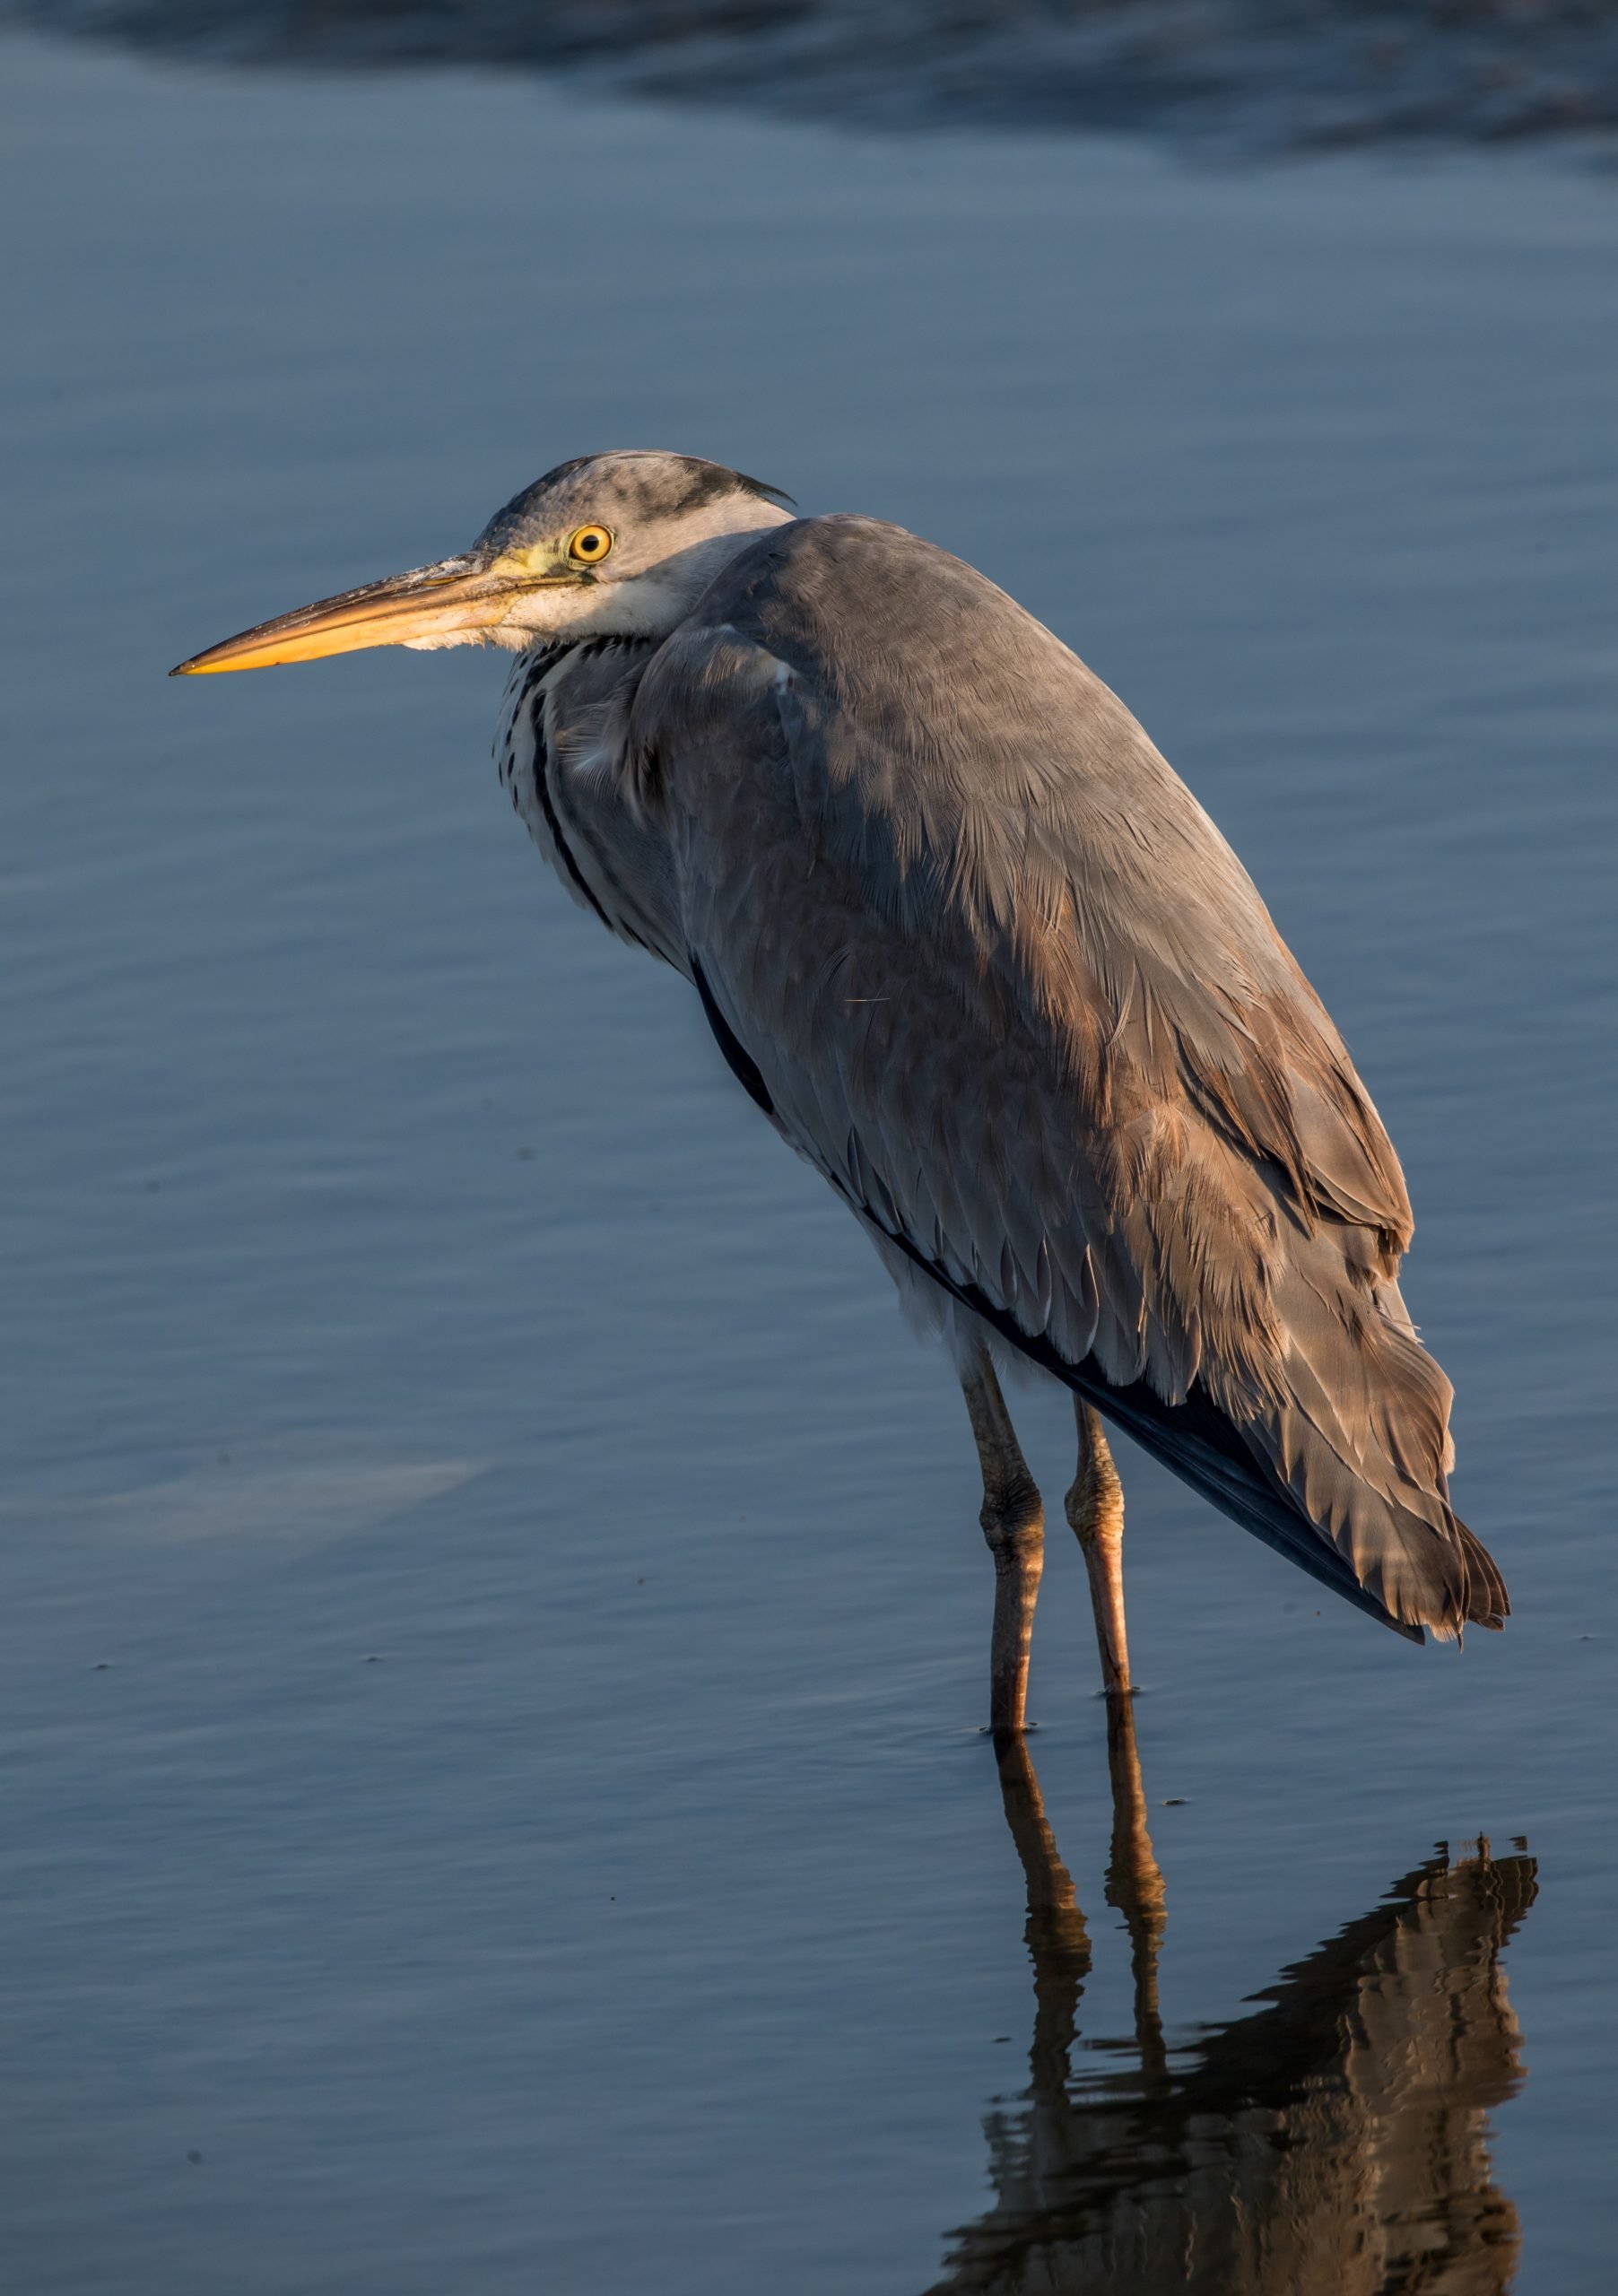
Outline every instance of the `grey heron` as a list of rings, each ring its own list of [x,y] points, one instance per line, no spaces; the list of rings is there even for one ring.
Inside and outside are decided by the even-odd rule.
[[[780,491],[711,463],[666,452],[611,452],[563,463],[511,500],[465,552],[282,615],[184,662],[174,674],[245,669],[391,643],[423,649],[487,641],[517,653],[496,737],[500,776],[518,812],[573,899],[609,929],[686,977],[730,1067],[766,1121],[821,1174],[861,1223],[912,1311],[950,1344],[982,1465],[982,1526],[996,1564],[989,1723],[998,1734],[1023,1727],[1030,1640],[1043,1553],[1043,1507],[1005,1405],[996,1360],[1024,1359],[1072,1393],[1080,1463],[1066,1509],[1088,1564],[1105,1690],[1131,1690],[1121,1570],[1123,1496],[1101,1422],[1119,1427],[1220,1509],[1369,1614],[1413,1640],[1502,1624],[1509,1603],[1496,1564],[1450,1507],[1449,1383],[1413,1328],[1396,1282],[1413,1220],[1399,1161],[1344,1047],[1229,845],[1118,699],[1052,633],[971,567],[899,527],[852,514],[799,517]]]

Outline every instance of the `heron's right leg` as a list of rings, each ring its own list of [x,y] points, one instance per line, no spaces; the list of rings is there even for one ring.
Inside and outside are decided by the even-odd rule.
[[[962,1389],[979,1456],[984,1492],[980,1522],[995,1562],[996,1587],[991,1647],[990,1729],[997,1735],[1022,1731],[1033,1616],[1043,1562],[1043,1509],[1040,1493],[1022,1455],[987,1347],[975,1340],[961,1370]]]

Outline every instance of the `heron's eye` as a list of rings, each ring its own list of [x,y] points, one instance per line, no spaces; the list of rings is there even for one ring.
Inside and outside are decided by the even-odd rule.
[[[574,532],[568,545],[569,557],[576,562],[586,564],[599,563],[613,548],[613,535],[604,526],[593,524],[582,526]]]

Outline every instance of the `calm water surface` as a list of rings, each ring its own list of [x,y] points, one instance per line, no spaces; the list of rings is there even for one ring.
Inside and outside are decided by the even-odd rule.
[[[1509,160],[1211,176],[1118,147],[955,137],[905,144],[609,107],[468,77],[320,84],[200,75],[14,41],[0,48],[9,524],[4,557],[0,1220],[5,1264],[0,2209],[13,2282],[39,2295],[279,2296],[1071,2289],[1597,2291],[1610,2285],[1614,1980],[1614,1201],[1617,196],[1610,181]],[[1034,1669],[1037,1778],[980,1738],[990,1587],[966,1426],[948,1369],[910,1344],[866,1245],[730,1083],[684,988],[589,929],[538,866],[487,763],[497,662],[378,653],[256,679],[166,685],[168,664],[271,611],[462,545],[496,504],[554,460],[605,444],[672,444],[914,526],[985,566],[1122,690],[1234,839],[1352,1044],[1406,1161],[1421,1229],[1406,1291],[1458,1388],[1459,1500],[1506,1566],[1518,1616],[1458,1657],[1379,1635],[1133,1456],[1125,1460],[1142,1787],[1106,1734],[1078,1559],[1054,1538]],[[1020,1408],[1050,1500],[1071,1473],[1064,1400],[1031,1393]]]

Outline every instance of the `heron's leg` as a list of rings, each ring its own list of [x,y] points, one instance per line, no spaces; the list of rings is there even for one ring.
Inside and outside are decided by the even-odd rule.
[[[991,1647],[990,1728],[997,1735],[1023,1729],[1032,1621],[1043,1563],[1043,1510],[1040,1493],[1025,1462],[987,1348],[975,1342],[961,1372],[963,1393],[979,1456],[984,1492],[980,1522],[996,1566],[996,1591]]]
[[[1089,1576],[1105,1689],[1109,1696],[1127,1696],[1132,1690],[1127,1653],[1122,1570],[1123,1492],[1097,1413],[1075,1396],[1079,1452],[1077,1476],[1066,1496],[1066,1517],[1081,1544]]]

